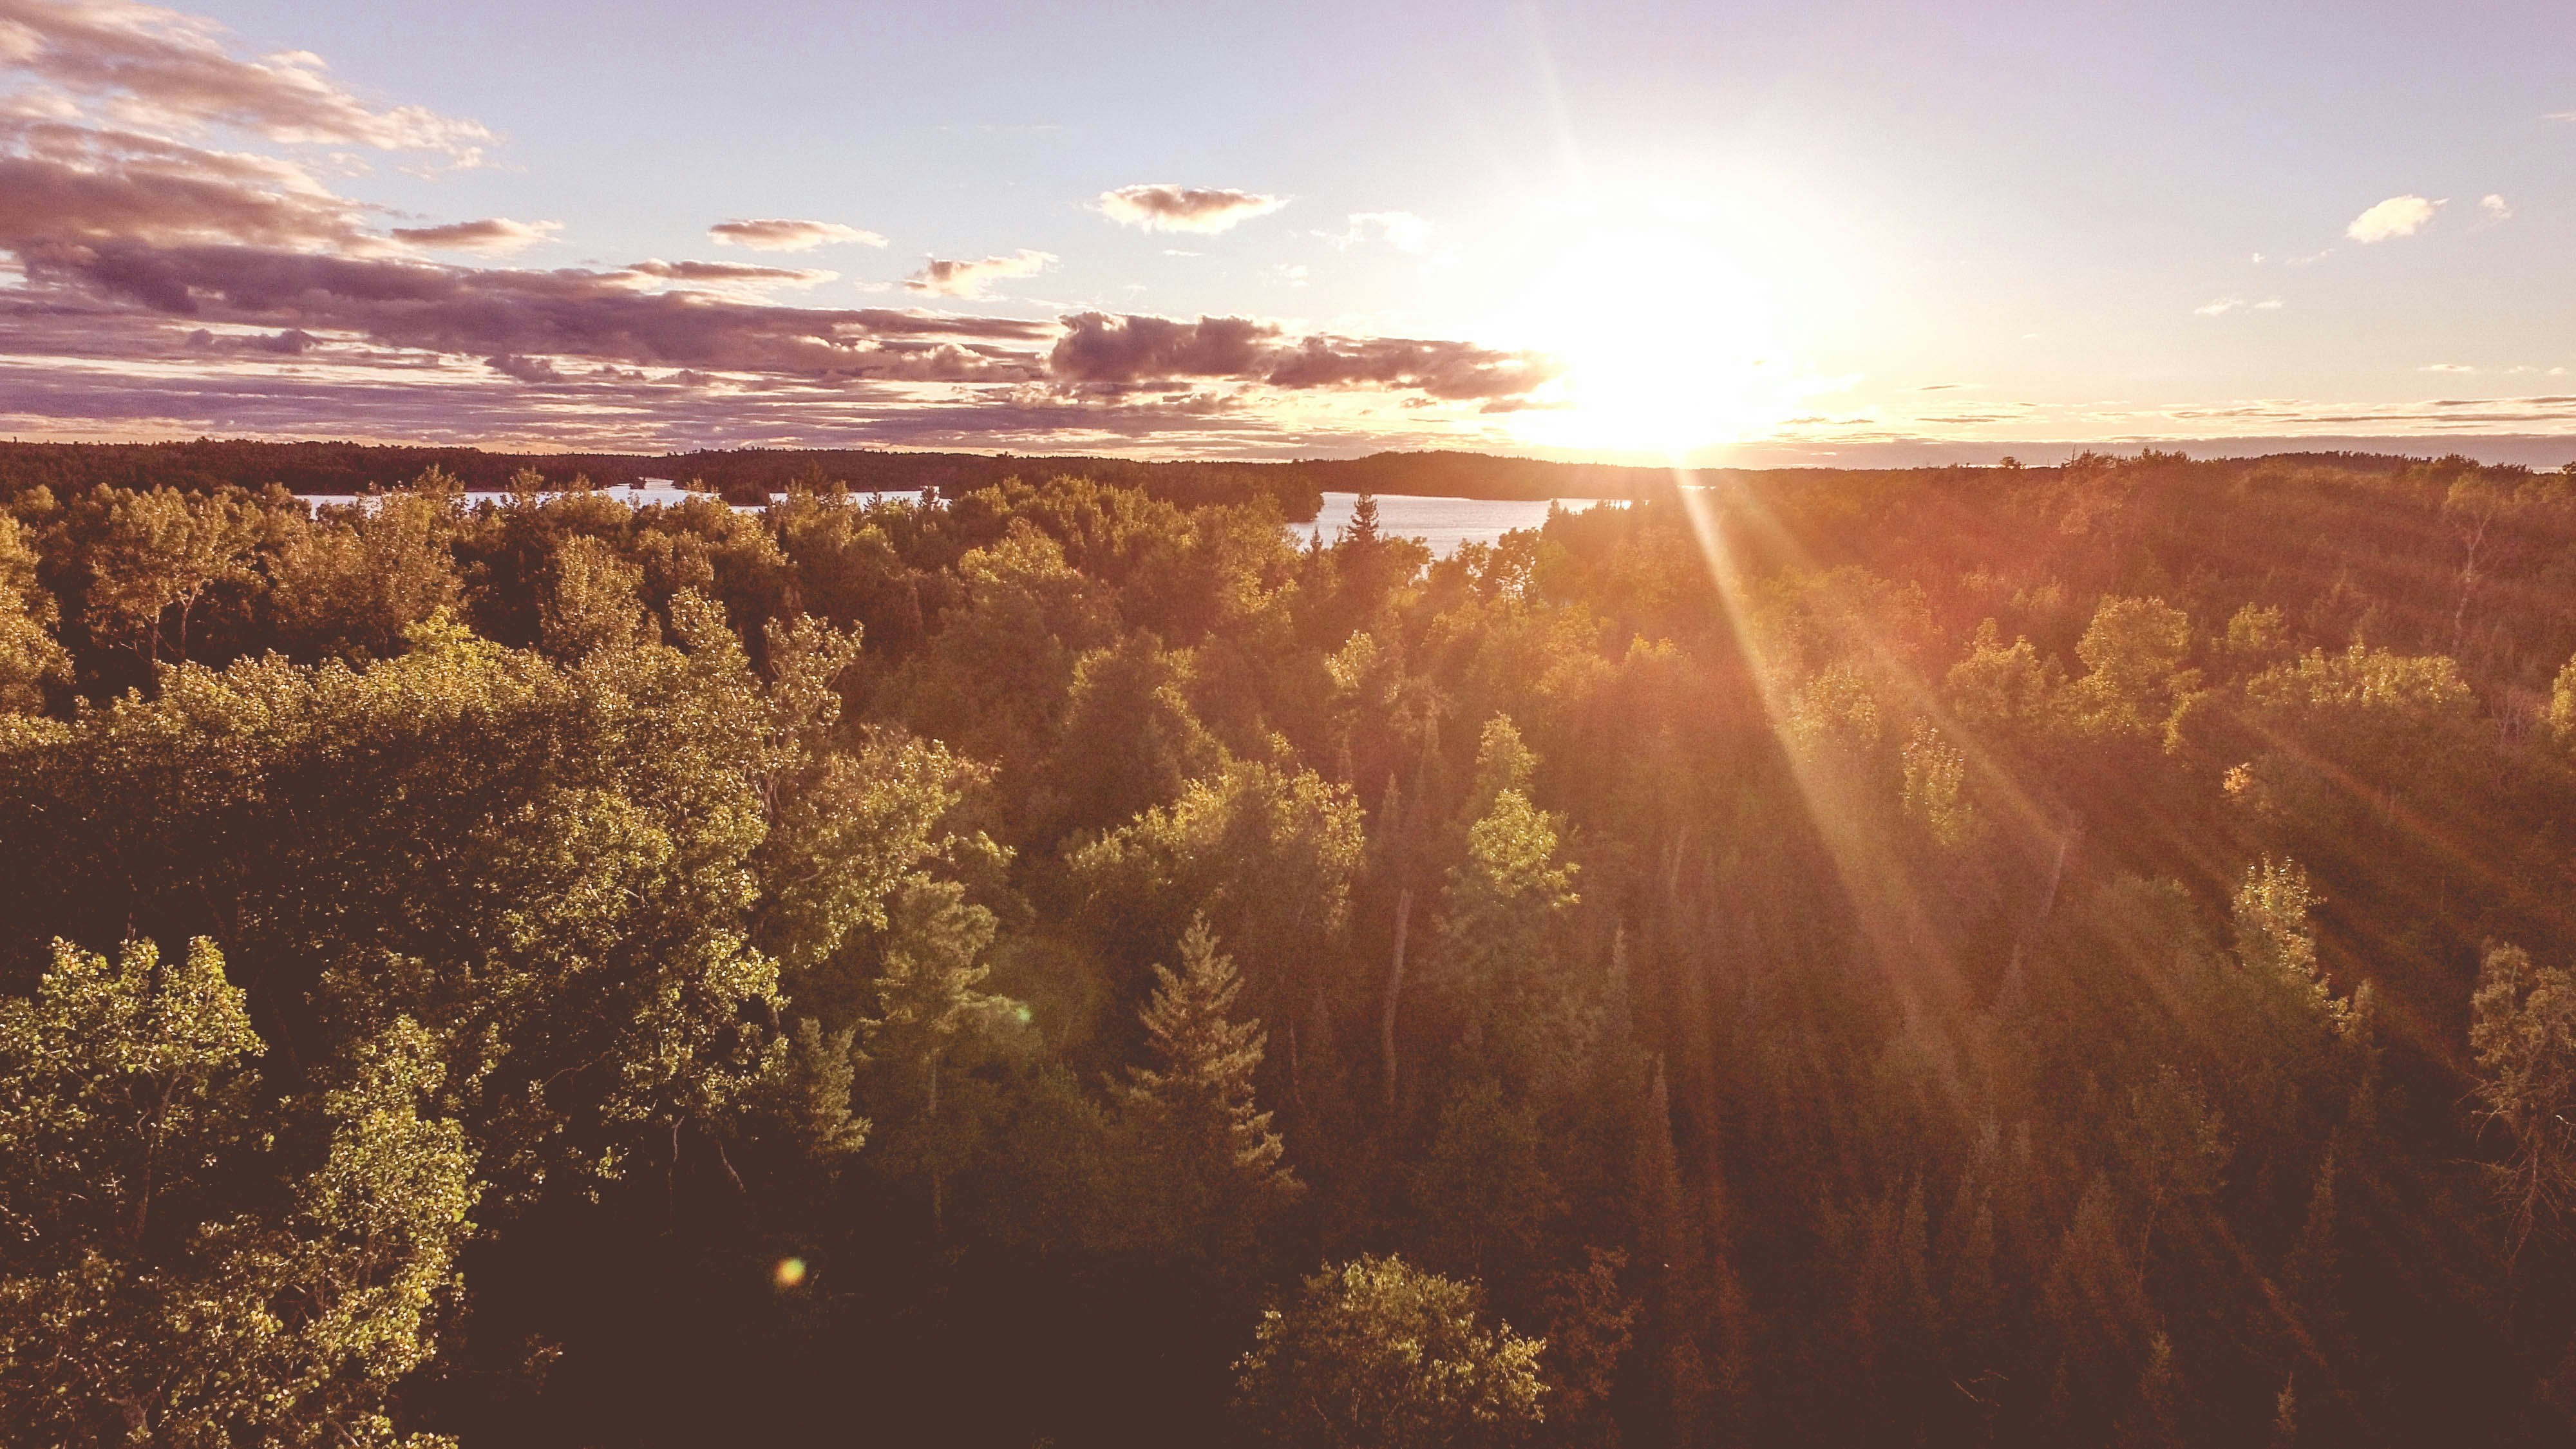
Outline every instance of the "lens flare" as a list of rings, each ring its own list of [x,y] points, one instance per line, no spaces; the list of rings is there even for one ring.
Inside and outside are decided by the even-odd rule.
[[[805,1280],[808,1272],[807,1265],[801,1257],[789,1256],[778,1261],[773,1270],[773,1281],[775,1286],[782,1290],[798,1288]]]

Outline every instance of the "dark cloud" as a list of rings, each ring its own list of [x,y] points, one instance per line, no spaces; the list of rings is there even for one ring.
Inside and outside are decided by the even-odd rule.
[[[0,61],[67,93],[104,99],[115,112],[142,124],[181,127],[232,126],[287,144],[361,145],[386,150],[428,150],[471,161],[491,136],[484,126],[411,106],[384,108],[368,105],[328,76],[320,58],[300,52],[247,60],[229,55],[215,22],[125,0],[0,0]]]
[[[781,219],[736,220],[723,222],[709,228],[708,237],[721,244],[738,245],[757,250],[776,251],[801,251],[828,243],[858,243],[882,247],[887,240],[878,234],[838,223],[809,220]]]
[[[1201,318],[1193,324],[1151,316],[1116,316],[1088,311],[1063,318],[1066,330],[1049,355],[1050,371],[1058,381],[1073,383],[1127,384],[1181,377],[1251,378],[1264,370],[1264,360],[1279,334],[1277,327],[1240,318]]]
[[[1114,221],[1151,230],[1212,233],[1224,231],[1241,222],[1276,211],[1288,203],[1284,197],[1231,189],[1186,187],[1167,183],[1132,185],[1103,193],[1092,202],[1093,208]]]
[[[315,255],[245,247],[153,248],[125,242],[36,248],[24,253],[31,286],[95,300],[124,301],[167,316],[356,334],[379,344],[474,356],[567,355],[606,361],[715,370],[870,376],[930,381],[1009,380],[1037,377],[1042,365],[1033,348],[1053,330],[1044,323],[881,309],[840,310],[770,306],[685,293],[639,293],[627,272],[470,269],[394,260]]]
[[[1296,389],[1327,387],[1371,386],[1418,389],[1432,397],[1448,400],[1491,399],[1523,395],[1558,374],[1560,366],[1536,354],[1502,352],[1462,342],[1318,336],[1305,339],[1276,359],[1266,379],[1273,386]]]
[[[903,388],[783,382],[757,388],[718,386],[682,373],[594,382],[586,377],[538,387],[513,386],[480,362],[400,370],[389,368],[214,369],[184,377],[53,367],[0,355],[0,434],[140,438],[214,435],[469,443],[542,449],[684,451],[694,447],[879,446],[1058,452],[1186,448],[1207,457],[1281,457],[1423,443],[1429,435],[1328,417],[1287,430],[1267,411],[1200,395],[1108,407],[1068,399],[1045,387],[978,388],[963,396],[929,397]],[[565,406],[575,387],[583,406]]]
[[[502,355],[484,359],[485,366],[525,383],[555,383],[563,380],[562,374],[547,360],[514,355]]]
[[[449,250],[505,255],[551,239],[551,234],[561,229],[556,222],[523,223],[507,218],[487,218],[456,223],[410,228],[394,228],[390,234],[403,243],[433,250]]]
[[[1533,354],[1500,352],[1461,342],[1347,338],[1323,335],[1285,341],[1275,326],[1246,319],[1203,317],[1193,324],[1155,317],[1083,313],[1064,318],[1066,331],[1049,356],[1050,371],[1061,383],[1135,385],[1181,378],[1234,378],[1292,390],[1365,387],[1414,389],[1445,400],[1489,399],[1524,394],[1556,374],[1555,365]]]

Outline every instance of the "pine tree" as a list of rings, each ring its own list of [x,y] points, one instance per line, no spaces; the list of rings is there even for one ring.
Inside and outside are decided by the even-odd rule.
[[[1285,1161],[1284,1141],[1256,1100],[1255,1085],[1267,1038],[1258,1021],[1235,1021],[1232,1015],[1243,981],[1203,920],[1195,919],[1180,940],[1180,970],[1156,965],[1158,986],[1141,1015],[1153,1062],[1131,1068],[1119,1095],[1133,1152],[1133,1176],[1147,1194],[1145,1208],[1128,1227],[1150,1246],[1210,1264],[1229,1277],[1257,1267],[1260,1235],[1278,1209],[1302,1193],[1302,1185]]]
[[[1204,918],[1196,918],[1180,940],[1180,971],[1156,965],[1158,985],[1141,1016],[1156,1065],[1130,1068],[1130,1083],[1122,1090],[1126,1105],[1170,1143],[1201,1155],[1228,1176],[1266,1196],[1295,1192],[1297,1179],[1284,1162],[1284,1141],[1271,1127],[1272,1114],[1257,1107],[1253,1083],[1264,1054],[1266,1035],[1257,1021],[1236,1022],[1229,1016],[1243,986],[1229,956],[1220,952]]]
[[[2504,1128],[2510,1140],[2509,1156],[2495,1173],[2498,1194],[2511,1221],[2517,1252],[2536,1230],[2551,1225],[2576,1202],[2576,974],[2564,968],[2536,968],[2522,948],[2504,945],[2488,951],[2473,1001],[2470,1043],[2479,1060],[2481,1115],[2487,1123]]]
[[[2166,1334],[2156,1333],[2150,1342],[2147,1361],[2140,1375],[2137,1402],[2120,1424],[2115,1441],[2118,1449],[2182,1449],[2188,1442],[2179,1423],[2182,1386],[2175,1366],[2172,1342]]]

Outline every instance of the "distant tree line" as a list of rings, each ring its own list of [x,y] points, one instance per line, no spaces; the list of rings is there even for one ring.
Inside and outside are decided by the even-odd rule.
[[[1009,478],[1083,477],[1187,505],[1272,497],[1290,521],[1312,520],[1324,491],[1543,500],[1556,497],[1642,497],[1670,489],[1670,471],[1437,452],[1382,453],[1358,459],[1281,462],[1144,461],[1109,457],[1051,457],[878,450],[736,449],[661,455],[598,453],[509,454],[471,448],[201,439],[153,444],[64,444],[0,442],[0,496],[42,486],[61,497],[97,486],[206,492],[231,486],[256,493],[273,483],[294,494],[346,495],[397,489],[432,467],[475,491],[499,491],[524,471],[559,489],[583,480],[602,487],[628,486],[644,478],[664,478],[753,505],[793,486],[826,487],[837,481],[854,492],[931,490],[950,497],[996,485]]]
[[[1295,541],[1273,491],[1207,498],[1035,470],[918,505],[855,502],[864,479],[798,465],[777,507],[740,513],[711,495],[641,511],[523,470],[508,498],[471,507],[443,465],[352,509],[195,471],[185,447],[47,466],[174,464],[174,477],[8,474],[0,525],[0,1422],[31,1444],[542,1446],[838,1441],[989,1445],[2563,1445],[2576,1427],[2576,476],[2437,461],[2082,456],[2059,468],[1707,475],[1434,559],[1362,505],[1334,538]]]

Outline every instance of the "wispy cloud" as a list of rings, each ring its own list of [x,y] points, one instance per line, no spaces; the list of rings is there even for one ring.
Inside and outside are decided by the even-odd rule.
[[[671,262],[653,259],[629,264],[622,271],[642,279],[683,284],[759,288],[780,286],[806,288],[836,279],[838,274],[830,270],[785,268],[745,263],[692,261]]]
[[[2435,373],[2468,374],[2478,371],[2474,366],[2454,363],[2436,363],[2422,366],[2419,371]]]
[[[743,246],[754,250],[796,252],[827,244],[861,244],[883,248],[888,240],[879,234],[839,223],[796,219],[734,219],[709,227],[709,238],[719,244]]]
[[[994,282],[1037,275],[1058,261],[1052,253],[1023,249],[1010,256],[988,256],[980,260],[957,260],[929,259],[923,269],[905,282],[909,290],[935,295],[966,298],[984,298]]]
[[[2479,205],[2482,215],[2490,221],[2500,221],[2508,219],[2515,213],[2504,197],[2499,194],[2489,194],[2481,198]]]
[[[1338,233],[1316,233],[1336,248],[1347,248],[1375,236],[1400,251],[1419,254],[1428,250],[1432,225],[1420,216],[1401,211],[1355,213],[1350,215],[1344,230]]]
[[[1218,233],[1248,220],[1275,212],[1287,204],[1286,197],[1225,188],[1197,188],[1165,183],[1131,185],[1102,193],[1091,204],[1092,209],[1114,221],[1152,231]]]
[[[2250,301],[2240,296],[2231,296],[2217,299],[2193,309],[2195,315],[2216,317],[2240,310],[2267,311],[2281,310],[2284,305],[2283,301],[2276,297]]]
[[[2385,200],[2365,210],[2346,227],[2345,235],[2355,241],[2366,244],[2413,235],[2431,221],[2444,201],[2429,200],[2418,195],[2402,195]]]
[[[418,248],[498,255],[512,254],[535,244],[552,240],[563,224],[552,221],[523,223],[507,218],[489,218],[448,224],[392,229],[392,237]]]

